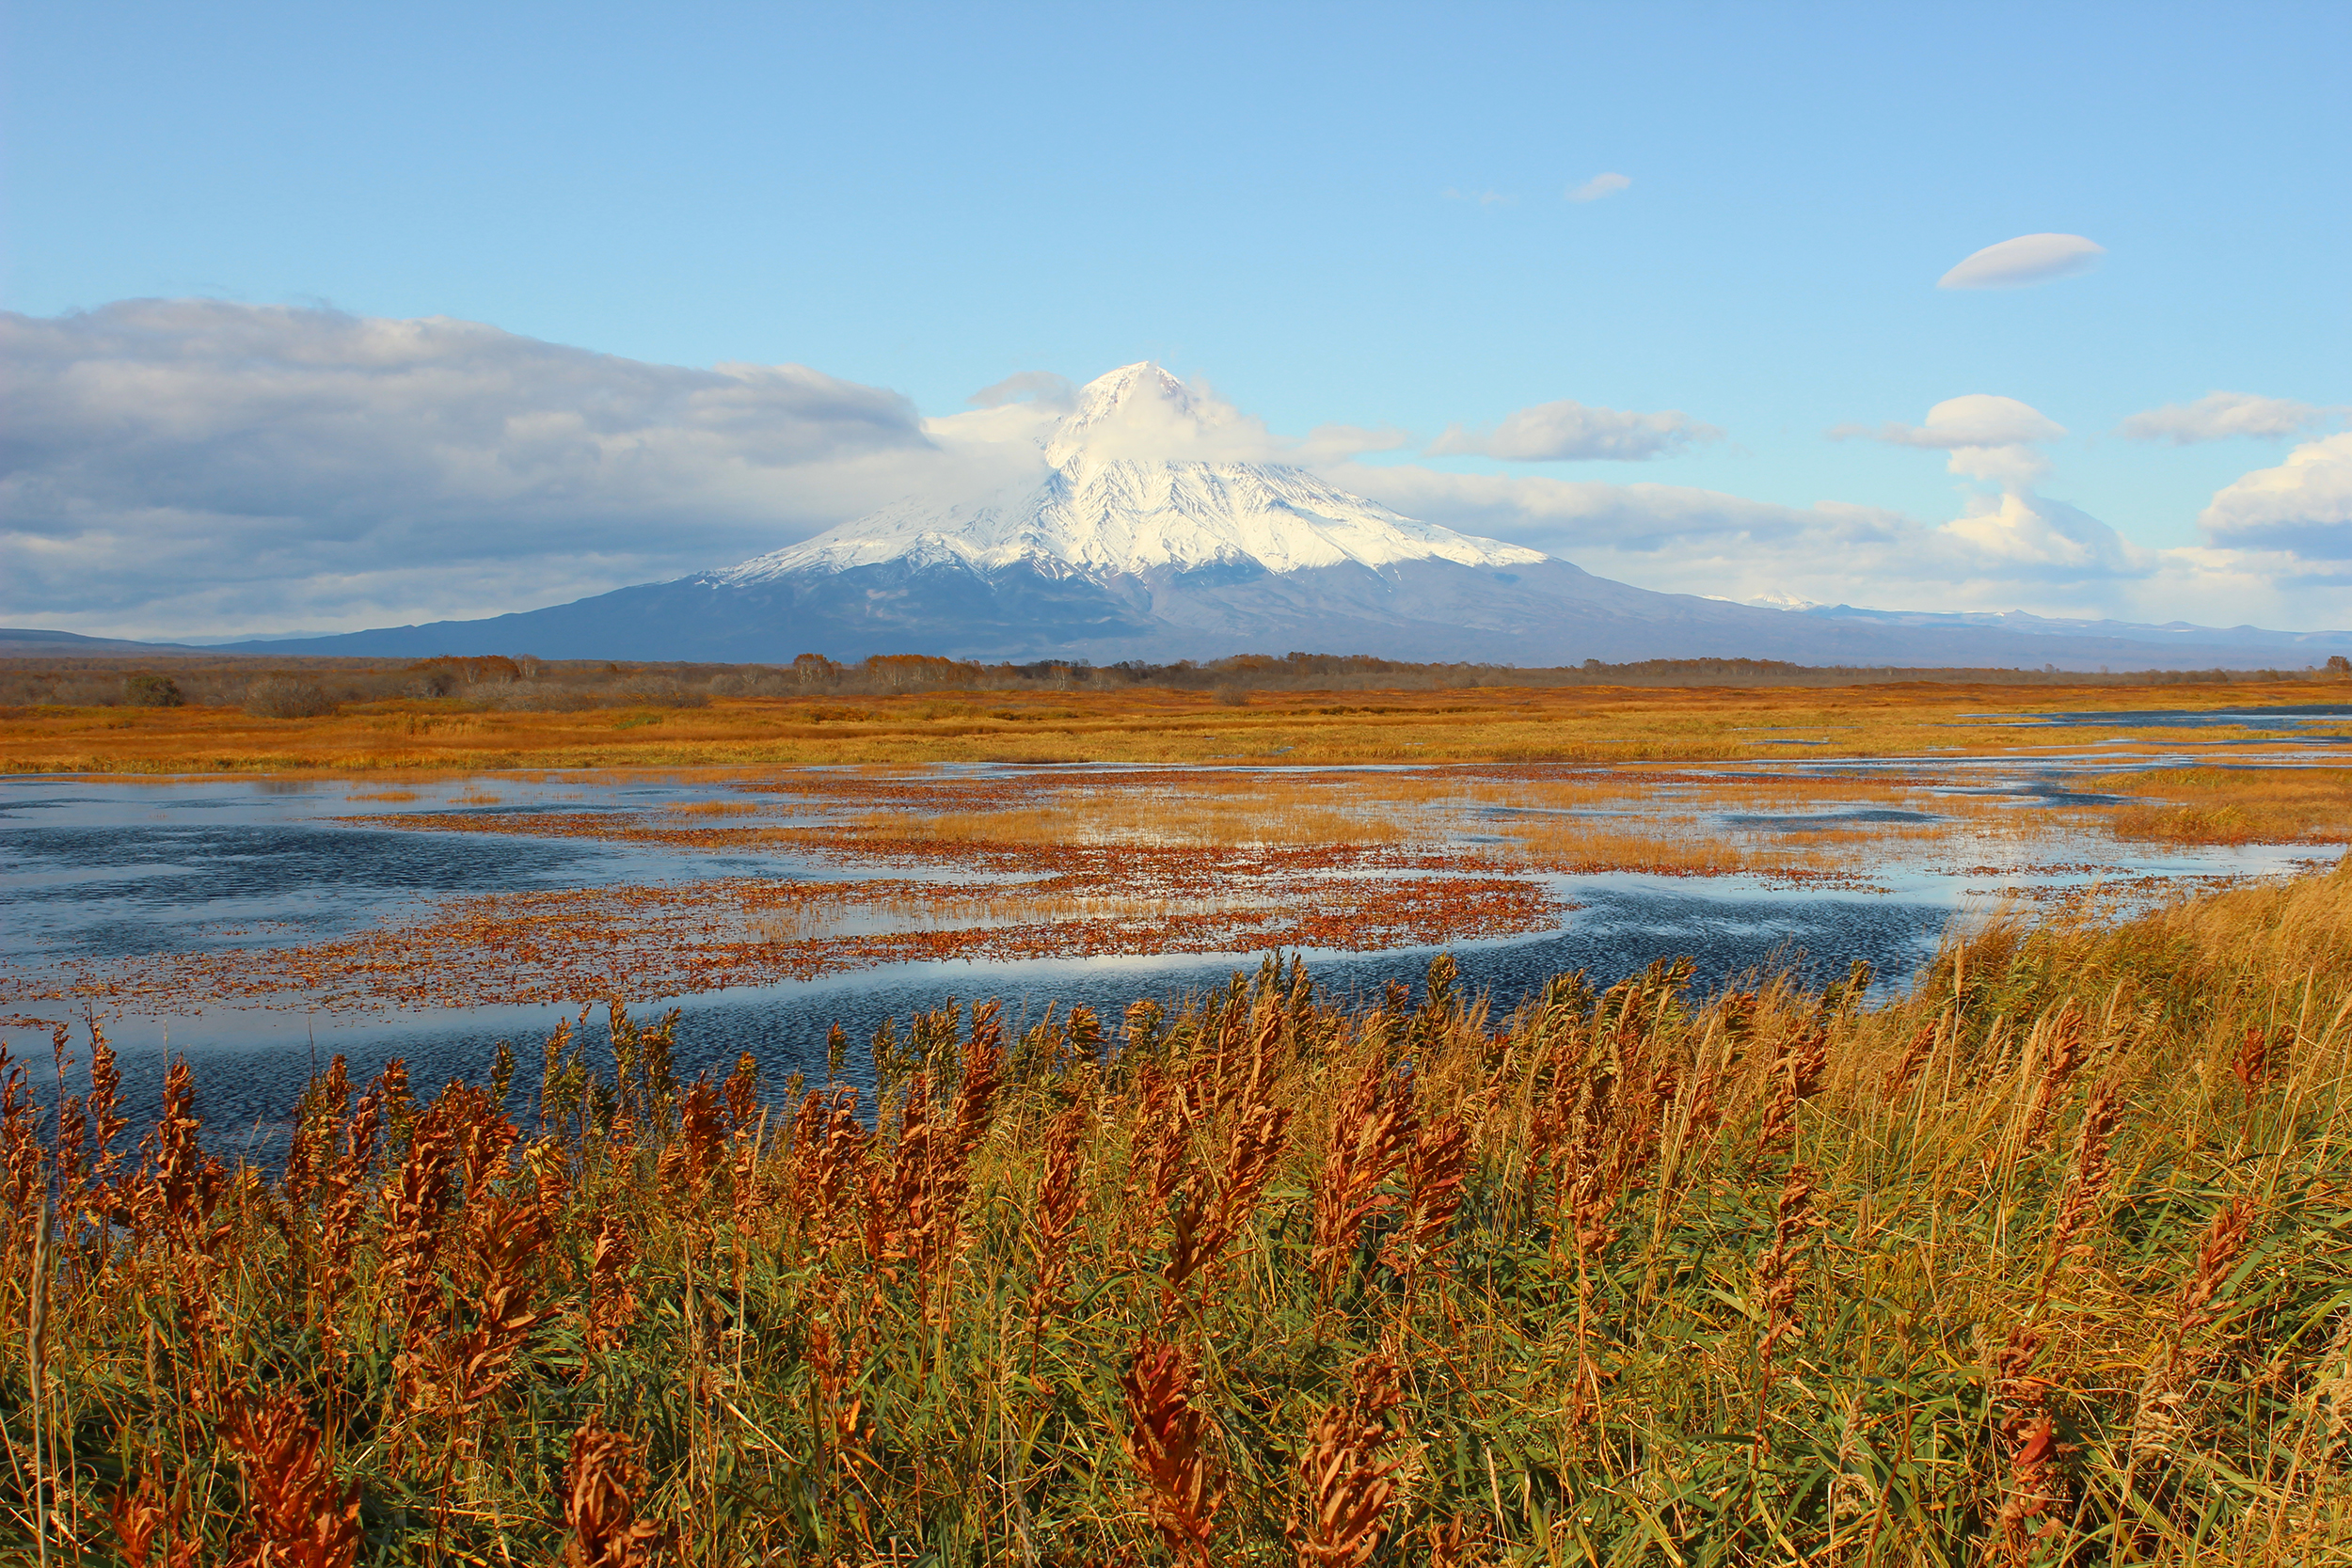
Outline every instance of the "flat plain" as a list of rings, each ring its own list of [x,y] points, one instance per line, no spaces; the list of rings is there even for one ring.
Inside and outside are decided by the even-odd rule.
[[[1771,757],[1799,744],[1834,757],[2025,754],[2059,736],[2018,728],[2020,716],[2054,712],[2113,714],[2118,729],[2154,748],[2178,733],[2135,723],[2135,714],[2346,704],[2352,682],[2285,679],[2156,685],[2009,686],[1883,681],[1851,687],[1471,687],[1429,690],[1215,691],[1159,689],[929,692],[796,699],[721,696],[691,708],[629,703],[566,712],[488,709],[461,696],[359,702],[317,718],[263,719],[232,707],[23,706],[0,709],[0,771],[131,774],[224,771],[464,772],[584,768],[896,765],[947,762],[1617,763],[1727,761]],[[2264,732],[2223,725],[2198,736],[2213,743],[2260,739]],[[2352,737],[2352,717],[2311,732]]]
[[[520,713],[405,699],[286,721],[216,708],[10,711],[0,747],[18,791],[197,804],[299,800],[320,829],[458,857],[514,845],[666,857],[667,877],[450,895],[327,940],[203,942],[123,962],[8,971],[0,1275],[36,1358],[0,1382],[10,1468],[0,1544],[144,1561],[496,1562],[2295,1563],[2352,1559],[2352,871],[2331,869],[2352,816],[2344,685],[1269,693],[962,694]],[[1876,1001],[1862,965],[1824,988],[1769,974],[1703,985],[1666,950],[1612,985],[1564,974],[1498,1006],[1423,954],[1417,982],[1343,1000],[1271,958],[1208,993],[1025,1017],[948,1002],[828,1049],[822,1070],[683,1069],[685,1022],[633,1020],[626,1002],[917,960],[1446,947],[1556,927],[1581,878],[1745,886],[1868,900],[1928,874],[2008,900]],[[607,1002],[517,1053],[485,1048],[437,1094],[395,1060],[367,1083],[337,1055],[276,1118],[283,1142],[249,1163],[199,1107],[225,1085],[183,1059],[161,1074],[161,1117],[126,1103],[107,1015],[253,1003],[397,1010],[521,998]],[[56,1115],[28,1086],[56,1054]]]

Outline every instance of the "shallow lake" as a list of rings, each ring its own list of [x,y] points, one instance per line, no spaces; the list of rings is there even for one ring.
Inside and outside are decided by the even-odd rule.
[[[193,954],[220,954],[232,965],[400,926],[458,900],[580,889],[696,889],[722,878],[747,884],[851,884],[882,875],[962,893],[1022,878],[957,863],[869,864],[792,841],[796,826],[838,816],[860,784],[825,774],[821,801],[798,797],[791,773],[751,776],[476,778],[398,787],[343,781],[5,779],[0,796],[0,1009],[55,1019],[94,1011],[121,1053],[132,1105],[151,1105],[167,1051],[191,1058],[207,1123],[267,1143],[313,1065],[342,1053],[360,1080],[400,1055],[419,1086],[485,1074],[495,1040],[511,1039],[531,1081],[545,1035],[596,993],[533,995],[528,986],[486,990],[477,1006],[329,1005],[292,990],[259,998],[146,996],[131,1006],[59,986],[59,974],[122,975]],[[1787,969],[1816,984],[1867,960],[1883,987],[1902,986],[1954,923],[2011,899],[2123,884],[2144,897],[2217,879],[2275,874],[2333,856],[2312,847],[2175,849],[2098,843],[2074,821],[2108,800],[2073,784],[2090,762],[1788,765],[1777,806],[1711,797],[1706,777],[1655,791],[1702,830],[1765,841],[1876,834],[1838,876],[1663,875],[1637,869],[1518,870],[1556,912],[1504,934],[1359,949],[1294,943],[1327,995],[1374,997],[1392,979],[1417,984],[1440,945],[1455,954],[1465,984],[1505,1012],[1556,974],[1579,969],[1604,986],[1660,958],[1689,955],[1703,990]],[[1001,998],[1010,1022],[1086,1004],[1110,1021],[1139,997],[1172,1003],[1259,964],[1263,949],[1237,944],[1229,951],[905,959],[754,985],[628,995],[638,1014],[680,1006],[679,1064],[690,1074],[753,1052],[773,1084],[794,1070],[821,1076],[827,1030],[837,1022],[852,1037],[851,1075],[864,1071],[865,1041],[880,1022],[958,999]],[[1606,815],[1606,810],[1481,800],[1464,804],[1451,831],[1466,856],[1534,817]],[[656,814],[720,810],[748,788],[763,830],[739,836],[623,835],[619,824],[672,820]],[[1807,779],[1849,781],[1900,767],[1935,768],[1931,787],[1895,803],[1808,796]],[[2008,854],[1990,862],[1954,853],[1954,839],[1908,840],[1962,804],[2000,830]],[[954,782],[1029,791],[1096,786],[1105,769],[961,769]],[[19,1054],[47,1057],[46,1038],[20,1027],[7,1037]],[[1316,769],[1317,784],[1347,799],[1351,770]],[[1395,770],[1359,769],[1362,780],[1394,784]],[[1057,870],[1050,846],[1031,878]]]

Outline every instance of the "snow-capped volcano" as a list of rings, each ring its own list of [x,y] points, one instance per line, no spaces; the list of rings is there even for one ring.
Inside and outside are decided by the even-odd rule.
[[[953,561],[984,573],[1023,565],[1050,575],[1077,574],[1100,579],[1172,569],[1251,565],[1275,573],[1354,564],[1376,570],[1405,562],[1443,560],[1469,566],[1525,566],[1547,559],[1540,552],[1410,519],[1288,465],[1145,455],[1150,451],[1216,451],[1234,432],[1176,378],[1147,361],[1117,370],[1082,388],[1073,409],[1042,441],[1041,471],[1032,482],[968,501],[900,503],[717,574],[712,581],[742,586],[802,572],[835,572],[900,560],[929,566]]]
[[[1283,460],[1291,449],[1251,420],[1146,362],[1118,369],[1080,388],[1062,416],[1027,404],[932,422],[943,451],[977,430],[994,480],[975,495],[899,503],[723,570],[498,618],[258,644],[275,653],[526,654],[560,657],[782,662],[809,652],[844,659],[903,652],[993,659],[1166,660],[1296,651],[1536,666],[1665,657],[1754,657],[1822,664],[2154,664],[2176,655],[2124,635],[2056,637],[1970,626],[1884,624],[1864,612],[1776,609],[1644,590],[1596,577],[1547,554],[1404,516]]]

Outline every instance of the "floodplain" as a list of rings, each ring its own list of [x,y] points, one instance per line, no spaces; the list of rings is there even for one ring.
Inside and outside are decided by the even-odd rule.
[[[2352,705],[2341,682],[2143,688],[1628,689],[1147,693],[1015,710],[1001,692],[867,698],[798,735],[804,709],[752,699],[656,715],[710,728],[693,764],[451,769],[473,750],[406,752],[346,772],[319,767],[383,714],[275,721],[207,709],[107,710],[149,730],[83,731],[81,742],[149,746],[142,773],[8,776],[0,792],[11,935],[0,941],[0,1006],[23,1012],[97,1008],[150,1076],[167,1048],[238,1051],[249,1120],[275,1137],[290,1076],[318,1048],[462,1071],[483,1032],[529,1036],[605,997],[687,1007],[710,1062],[750,1046],[777,1072],[811,1071],[834,1023],[857,1035],[958,996],[1000,995],[1018,1010],[1097,1005],[1146,989],[1172,1002],[1268,952],[1305,953],[1327,985],[1368,995],[1445,949],[1505,1006],[1570,968],[1611,981],[1661,956],[1692,955],[1706,986],[1781,969],[1816,981],[1858,958],[1899,990],[1953,923],[2010,906],[2125,913],[2182,893],[2324,864],[2341,853],[2352,810]],[[587,734],[653,745],[627,710],[437,716],[412,698],[399,722],[430,747],[478,747],[491,725],[516,756],[588,755]],[[199,736],[275,735],[228,771],[171,773]],[[710,762],[757,727],[787,762]],[[48,714],[6,737],[36,751],[66,731]],[[1081,761],[1024,756],[1084,744],[1112,754]],[[1515,760],[1540,732],[1563,756]]]
[[[861,698],[853,714],[748,699],[677,709],[447,713],[421,700],[288,721],[204,707],[0,718],[0,1043],[7,1045],[0,1289],[37,1350],[0,1384],[0,1544],[94,1560],[420,1562],[2312,1562],[2352,1557],[2352,708],[2342,682],[2150,688],[1163,693],[1028,711],[1000,695]]]

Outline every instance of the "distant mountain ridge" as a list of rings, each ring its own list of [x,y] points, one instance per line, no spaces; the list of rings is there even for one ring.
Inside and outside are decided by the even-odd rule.
[[[2032,636],[2119,639],[2191,650],[2219,646],[2243,651],[2269,649],[2282,653],[2312,653],[2318,661],[2332,654],[2352,652],[2352,633],[2334,631],[2305,633],[2266,629],[2245,625],[2224,628],[2176,621],[2154,625],[2100,619],[2042,617],[2023,611],[1981,612],[1893,611],[1841,606],[1807,606],[1802,612],[1822,618],[1905,628],[1988,629]]]
[[[1405,516],[1296,467],[1218,455],[1238,449],[1228,413],[1201,403],[1160,367],[1143,362],[1096,379],[1039,446],[1034,477],[982,496],[897,504],[725,569],[492,618],[229,645],[219,652],[422,656],[516,653],[556,658],[780,662],[807,652],[848,660],[885,652],[977,658],[1166,661],[1293,651],[1541,666],[1682,657],[1748,657],[1822,665],[2159,667],[2312,662],[2352,649],[2352,633],[2301,634],[1813,607],[1783,610],[1645,590],[1597,577],[1542,552]]]
[[[210,650],[187,645],[96,637],[58,630],[0,627],[0,657],[80,657],[194,656]]]

